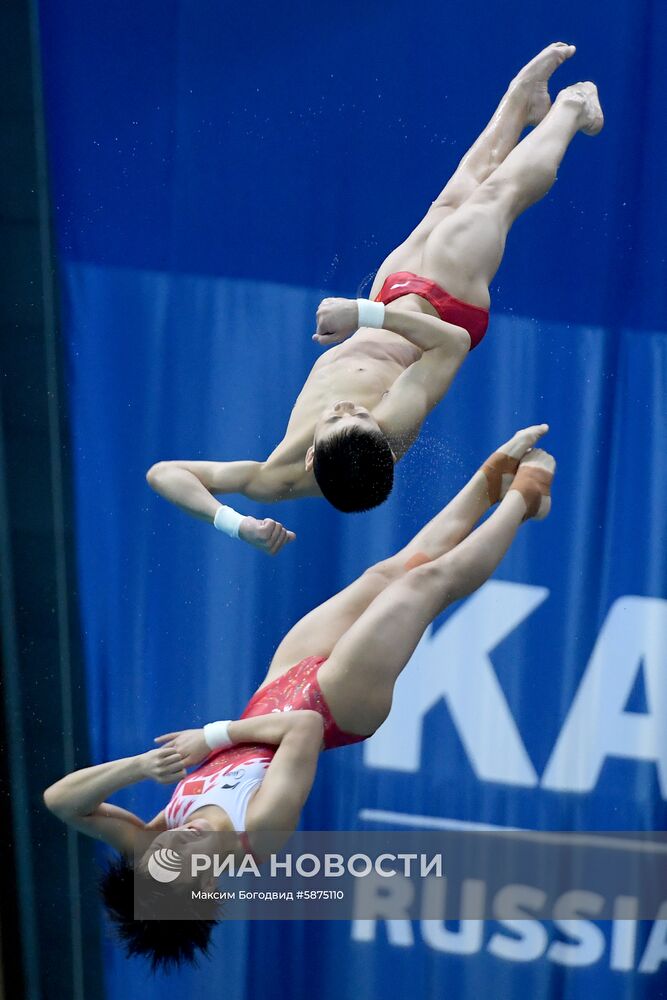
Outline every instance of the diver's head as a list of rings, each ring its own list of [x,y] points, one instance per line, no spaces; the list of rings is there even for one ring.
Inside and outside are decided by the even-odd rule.
[[[153,971],[167,971],[184,964],[196,965],[201,955],[208,957],[212,931],[217,921],[212,916],[216,911],[209,898],[203,903],[193,897],[193,890],[211,889],[214,883],[209,871],[189,878],[185,873],[191,870],[190,859],[193,852],[204,850],[207,830],[202,829],[198,822],[197,829],[191,824],[157,836],[135,866],[126,857],[120,857],[109,863],[100,880],[100,890],[105,908],[128,957],[141,956],[149,961]],[[163,883],[157,880],[149,862],[159,852],[176,852],[182,871],[176,882]],[[146,901],[152,919],[135,919],[135,898]],[[181,912],[189,914],[187,919],[155,919],[154,915],[160,913],[161,903],[170,914]]]
[[[366,408],[347,401],[339,401],[324,412],[316,425],[313,444],[306,455],[306,468],[311,469],[324,497],[335,507],[344,512],[359,512],[368,510],[384,502],[392,491],[395,457],[386,436],[373,416]]]
[[[177,852],[185,870],[190,870],[190,859],[194,853],[204,853],[208,850],[215,850],[216,843],[215,838],[218,831],[208,819],[201,817],[188,821],[177,827],[168,829],[156,835],[152,840],[137,863],[137,871],[143,873],[147,872],[151,858],[158,850],[171,850]]]

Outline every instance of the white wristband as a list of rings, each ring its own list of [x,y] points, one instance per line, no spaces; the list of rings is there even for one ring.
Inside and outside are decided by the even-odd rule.
[[[240,525],[244,519],[245,515],[240,514],[232,508],[225,505],[221,505],[216,512],[213,523],[215,528],[233,538],[238,538]]]
[[[234,741],[229,737],[229,726],[232,720],[211,722],[203,726],[204,739],[207,745],[211,750],[223,749],[233,745]]]
[[[381,302],[372,301],[367,299],[357,298],[358,314],[358,321],[359,327],[378,328],[382,328],[384,322],[385,312],[385,305]]]

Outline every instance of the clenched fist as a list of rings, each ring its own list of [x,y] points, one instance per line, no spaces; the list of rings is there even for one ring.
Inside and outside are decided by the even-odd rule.
[[[342,342],[358,330],[358,306],[356,301],[342,298],[325,298],[319,305],[316,315],[317,325],[313,340],[326,346]]]
[[[239,538],[270,555],[275,555],[287,544],[295,540],[295,533],[288,530],[280,523],[272,519],[259,520],[247,515],[239,525]]]

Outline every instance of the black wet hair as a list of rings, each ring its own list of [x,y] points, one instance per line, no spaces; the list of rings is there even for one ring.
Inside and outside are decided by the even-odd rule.
[[[358,426],[352,426],[327,435],[324,440],[314,446],[313,473],[323,495],[334,507],[343,512],[361,512],[369,510],[383,503],[391,493],[394,479],[394,458],[387,438],[379,428],[365,429]]]
[[[99,887],[106,910],[118,937],[128,957],[141,956],[149,960],[153,971],[169,971],[183,964],[197,965],[201,956],[210,957],[211,935],[217,921],[213,919],[196,919],[178,920],[156,920],[134,919],[134,887],[135,869],[125,857],[119,857],[109,863],[101,876]],[[136,878],[147,878],[145,890],[151,894],[151,907],[159,903],[159,897],[169,893],[170,907],[174,903],[174,890],[172,885],[162,886],[139,872]],[[192,885],[188,884],[183,887],[183,903],[192,911],[191,895]],[[210,918],[211,908],[208,902],[206,912]]]

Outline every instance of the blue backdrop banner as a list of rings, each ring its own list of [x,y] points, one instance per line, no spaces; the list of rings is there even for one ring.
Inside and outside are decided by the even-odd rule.
[[[527,527],[492,582],[434,623],[401,678],[390,719],[370,742],[324,755],[302,825],[307,829],[435,829],[464,822],[548,829],[660,829],[667,821],[667,293],[664,244],[667,210],[662,174],[667,152],[662,121],[666,8],[651,0],[624,0],[611,12],[600,3],[520,4],[365,3],[267,5],[147,0],[134,5],[42,4],[42,32],[53,194],[60,252],[69,392],[74,437],[80,596],[87,662],[89,718],[94,761],[136,753],[160,733],[238,714],[264,674],[274,648],[294,620],[400,545],[447,501],[492,449],[523,425],[546,420],[559,466],[552,517]],[[488,117],[511,75],[540,47],[559,36],[580,46],[558,83],[594,78],[600,86],[608,124],[598,139],[576,138],[550,196],[517,224],[494,288],[490,331],[398,470],[396,490],[382,509],[346,518],[315,499],[269,507],[231,498],[231,504],[279,517],[299,538],[274,560],[234,543],[154,497],[144,482],[148,466],[164,458],[264,458],[277,442],[317,350],[309,338],[322,294],[354,295],[424,212]],[[573,921],[548,922],[537,908],[507,922],[230,923],[218,929],[211,963],[157,979],[106,944],[108,1000],[166,1000],[216,990],[228,997],[395,996],[626,998],[666,996],[667,908],[652,921],[630,924],[625,902],[616,921],[596,924],[594,906]],[[118,798],[146,817],[162,808],[164,789],[146,784]]]

